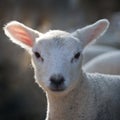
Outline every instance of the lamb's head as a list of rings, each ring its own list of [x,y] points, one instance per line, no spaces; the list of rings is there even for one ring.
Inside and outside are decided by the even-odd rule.
[[[24,48],[29,52],[32,57],[32,61],[35,71],[35,78],[37,82],[45,91],[56,92],[64,93],[65,91],[69,91],[75,87],[75,86],[80,80],[81,73],[82,55],[83,48],[90,42],[95,39],[96,39],[105,32],[108,27],[109,23],[107,20],[104,19],[99,21],[94,24],[88,26],[81,29],[79,29],[72,33],[57,30],[46,32],[48,33],[43,34],[30,28],[29,28],[22,24],[14,21],[9,23],[4,27],[5,33],[13,42],[19,45]]]
[[[75,82],[75,80],[78,80],[80,74],[79,74],[75,71],[80,71],[81,59],[82,46],[79,40],[68,33],[62,31],[58,31],[54,30],[56,31],[51,31],[45,34],[34,44],[33,49],[33,63],[35,70],[36,75],[36,79],[41,86],[48,90],[57,91],[63,91],[69,87],[72,87]]]

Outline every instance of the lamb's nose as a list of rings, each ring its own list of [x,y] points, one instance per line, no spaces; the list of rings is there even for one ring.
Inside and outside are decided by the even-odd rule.
[[[59,74],[54,74],[56,75],[52,75],[50,78],[51,83],[54,87],[58,87],[62,85],[63,84],[65,80],[63,76]]]

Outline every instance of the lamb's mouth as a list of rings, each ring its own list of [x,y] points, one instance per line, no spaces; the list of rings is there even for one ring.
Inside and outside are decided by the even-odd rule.
[[[54,92],[61,92],[65,91],[66,87],[64,85],[56,86],[51,84],[49,87],[50,90]]]

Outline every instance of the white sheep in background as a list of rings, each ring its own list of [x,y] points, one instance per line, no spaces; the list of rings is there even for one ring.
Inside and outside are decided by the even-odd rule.
[[[114,51],[107,53],[105,53],[94,58],[86,64],[83,66],[85,67],[83,67],[86,72],[93,73],[97,73],[95,72],[107,74],[120,75],[120,51],[118,50],[119,51]]]
[[[13,42],[19,45],[27,50],[30,54],[32,58],[32,62],[35,72],[35,77],[36,81],[43,89],[46,93],[48,103],[47,114],[46,120],[120,120],[120,76],[115,76],[99,74],[92,74],[86,73],[81,69],[82,63],[82,57],[83,57],[82,53],[83,49],[87,44],[100,36],[105,32],[108,27],[109,23],[107,20],[103,19],[103,20],[98,21],[94,24],[93,24],[81,29],[79,29],[72,33],[56,30],[50,31],[44,34],[40,33],[39,32],[27,27],[19,22],[13,22],[15,21],[9,23],[4,27],[5,33]]]
[[[93,59],[98,56],[103,54],[106,53],[118,50],[117,48],[111,46],[103,45],[91,44],[87,46],[83,52],[83,65],[84,65],[89,61]],[[98,39],[97,41],[99,41]]]

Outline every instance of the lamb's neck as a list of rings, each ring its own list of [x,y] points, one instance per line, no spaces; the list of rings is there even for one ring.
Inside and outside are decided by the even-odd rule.
[[[76,87],[67,94],[66,95],[62,95],[58,93],[55,93],[59,95],[55,95],[47,94],[48,105],[48,109],[47,118],[46,120],[74,120],[74,116],[78,116],[78,119],[84,120],[84,112],[86,111],[85,107],[84,107],[88,101],[89,93],[89,89],[85,89],[88,88],[88,84],[82,81],[83,82],[79,81],[81,82],[77,84]],[[81,109],[80,107],[81,105]],[[77,120],[77,118],[75,119]],[[81,119],[82,117],[83,119]]]

